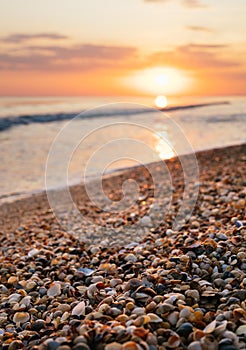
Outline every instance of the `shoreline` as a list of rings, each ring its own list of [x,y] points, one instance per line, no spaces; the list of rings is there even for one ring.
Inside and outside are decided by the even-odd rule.
[[[8,221],[9,225],[11,225],[11,218],[18,222],[20,218],[18,212],[22,210],[18,207],[24,207],[28,214],[29,212],[33,213],[40,208],[44,210],[49,210],[49,204],[47,198],[46,190],[38,190],[33,193],[24,193],[22,198],[17,197],[14,201],[0,203],[0,225],[3,226],[3,221]],[[103,181],[107,184],[115,180],[117,184],[117,182],[122,176],[126,176],[127,180],[129,173],[133,178],[138,177],[139,172],[147,166],[153,167],[158,166],[158,162],[154,162],[149,164],[143,165],[137,165],[132,167],[116,170],[108,174],[103,177]],[[205,150],[198,151],[194,153],[198,159],[199,169],[204,159],[209,159],[210,156],[217,153],[221,154],[223,151],[228,152],[232,151],[232,152],[236,149],[246,149],[246,143],[236,145],[231,145],[226,147],[222,147]],[[182,170],[180,173],[180,166],[178,157],[174,157],[170,159],[162,160],[168,165],[173,165],[174,168],[179,168],[178,171],[179,175],[172,173],[173,176],[182,176]],[[72,194],[76,197],[76,192],[81,190],[85,191],[84,186],[85,188],[85,183],[75,183],[69,187]],[[58,193],[63,191],[63,187],[59,187],[54,189],[49,190],[49,192],[56,192]],[[184,154],[179,157],[189,157],[190,154]],[[93,181],[93,178],[87,180],[94,182]]]
[[[26,199],[33,196],[45,194],[47,192],[46,189],[37,189],[33,191],[27,191],[4,194],[0,196],[0,211],[2,206],[8,203],[9,204]],[[119,175],[122,173],[143,167],[143,166],[153,164],[149,163],[144,165],[136,165],[128,167],[120,168],[113,169],[108,172],[104,174],[103,178]],[[230,144],[225,146],[221,146],[217,147],[194,150],[194,155],[199,154],[205,152],[213,151],[221,149],[226,149],[226,148],[243,146],[246,143],[242,142],[244,143],[240,143]],[[189,155],[189,153],[184,153],[174,157],[166,159],[163,159],[163,161],[168,161],[171,159],[176,159],[176,158]],[[85,179],[86,182],[93,181],[99,175],[95,174]],[[81,185],[81,184],[78,180],[74,180],[74,182],[68,187],[70,188]],[[47,191],[59,191],[63,189],[63,186],[58,186]],[[158,163],[157,161],[152,163]]]

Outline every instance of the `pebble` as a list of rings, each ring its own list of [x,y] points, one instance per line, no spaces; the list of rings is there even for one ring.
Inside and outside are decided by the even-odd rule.
[[[186,322],[182,324],[178,327],[177,331],[177,335],[178,334],[183,337],[188,337],[189,335],[193,330],[193,325],[190,323]]]

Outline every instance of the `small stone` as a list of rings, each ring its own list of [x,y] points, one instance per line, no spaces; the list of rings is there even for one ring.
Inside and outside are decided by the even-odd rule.
[[[228,238],[225,234],[221,233],[218,233],[217,236],[218,239],[223,241],[227,241],[228,239]]]
[[[40,319],[38,319],[33,323],[32,328],[34,331],[40,331],[41,329],[45,328],[45,324],[46,324],[44,320]]]
[[[193,330],[193,325],[190,323],[186,322],[182,324],[178,327],[177,331],[177,335],[178,334],[183,337],[188,337],[188,336]]]
[[[48,342],[47,346],[47,350],[54,350],[58,349],[58,348],[60,344],[58,342],[51,340],[53,341]]]

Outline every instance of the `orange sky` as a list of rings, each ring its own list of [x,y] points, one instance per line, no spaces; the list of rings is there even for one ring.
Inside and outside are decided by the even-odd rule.
[[[0,95],[37,95],[154,95],[158,94],[175,95],[246,95],[246,65],[245,58],[246,0],[237,0],[236,4],[230,0],[217,1],[211,0],[92,0],[88,1],[68,0],[45,0],[38,2],[27,0],[0,1]]]

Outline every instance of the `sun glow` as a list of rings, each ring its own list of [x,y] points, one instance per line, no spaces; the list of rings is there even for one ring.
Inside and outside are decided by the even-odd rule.
[[[129,86],[133,87],[139,91],[143,91],[149,93],[158,95],[159,94],[166,94],[170,95],[185,92],[191,87],[192,80],[187,74],[187,73],[179,69],[175,68],[168,68],[156,67],[137,71],[132,75],[128,77],[123,79],[125,84]]]
[[[160,95],[158,95],[155,99],[155,103],[156,107],[161,108],[165,108],[167,106],[168,102],[166,96]]]

